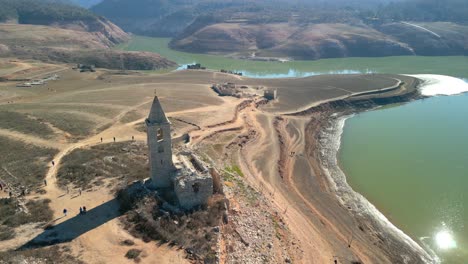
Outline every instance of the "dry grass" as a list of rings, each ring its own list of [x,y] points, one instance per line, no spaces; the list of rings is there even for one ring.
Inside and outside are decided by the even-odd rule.
[[[143,115],[137,111],[134,110],[129,112],[122,117],[120,121],[123,123],[129,123],[137,120],[143,117]]]
[[[16,251],[0,252],[0,264],[22,264],[27,263],[50,264],[85,264],[81,261],[71,255],[69,247],[52,246],[43,248],[24,250]]]
[[[207,206],[201,210],[190,213],[171,214],[162,209],[162,202],[153,197],[146,197],[141,200],[129,199],[129,195],[124,195],[122,190],[117,197],[123,208],[134,208],[125,214],[123,221],[127,229],[135,236],[141,238],[145,241],[155,240],[164,243],[184,248],[191,258],[198,260],[205,260],[205,263],[210,263],[213,259],[215,255],[216,239],[223,216],[224,210],[224,199],[221,195],[213,197]]]
[[[47,222],[53,219],[53,213],[49,206],[50,200],[45,199],[45,200],[32,201],[28,201],[25,206],[27,210],[26,212],[19,202],[19,201],[14,198],[10,198],[6,199],[0,199],[0,224],[9,227],[17,227],[24,224],[40,222]]]
[[[42,148],[0,136],[0,179],[13,185],[18,186],[36,186],[42,183],[45,174],[48,167],[47,165],[58,151],[54,149]]]
[[[0,241],[3,241],[13,239],[16,235],[16,234],[13,228],[6,226],[4,226],[0,225]]]
[[[31,115],[33,115],[38,112],[58,112],[56,113],[65,112],[79,112],[93,114],[100,116],[104,118],[109,118],[113,117],[119,113],[120,107],[116,106],[103,106],[88,104],[84,101],[84,103],[80,103],[77,101],[74,103],[61,103],[62,99],[68,97],[64,96],[54,100],[59,102],[55,103],[43,103],[39,102],[31,103],[20,103],[16,104],[0,105],[0,110],[7,111],[13,111],[25,113]],[[48,86],[53,87],[58,84],[59,87],[64,85],[60,83],[49,83]]]
[[[81,188],[86,189],[91,187],[95,184],[100,184],[101,179],[110,178],[116,178],[130,182],[136,180],[147,178],[149,174],[149,170],[146,155],[147,151],[146,144],[140,142],[136,142],[126,141],[128,142],[111,143],[94,146],[88,149],[78,149],[73,151],[62,160],[62,165],[59,170],[57,176],[59,185],[63,186],[71,183]]]
[[[35,120],[31,118],[27,115],[22,113],[7,111],[0,111],[0,128],[12,130],[17,131],[22,133],[35,135],[44,138],[49,138],[53,136],[53,131],[50,127],[43,123],[39,120]]]
[[[93,132],[97,125],[94,121],[74,114],[62,112],[63,113],[53,112],[39,111],[41,112],[35,112],[34,115],[39,118],[45,120],[50,123],[54,126],[78,138],[82,138],[89,135]]]

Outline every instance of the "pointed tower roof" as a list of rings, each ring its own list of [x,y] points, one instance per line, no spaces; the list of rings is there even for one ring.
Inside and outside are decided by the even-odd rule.
[[[155,96],[151,108],[150,113],[147,120],[150,123],[158,123],[162,124],[165,123],[169,123],[169,122],[163,110],[160,102],[157,96]]]

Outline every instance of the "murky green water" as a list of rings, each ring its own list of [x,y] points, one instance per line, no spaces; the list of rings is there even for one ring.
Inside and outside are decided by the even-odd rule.
[[[468,263],[468,95],[460,96],[436,97],[399,106],[360,114],[348,120],[345,126],[339,158],[341,165],[354,189],[361,193],[380,209],[393,223],[417,241],[434,250],[444,263],[464,264]],[[184,53],[171,50],[166,46],[170,39],[139,37],[135,37],[131,42],[119,48],[130,50],[142,50],[156,52],[182,65],[197,62],[211,69],[222,69],[242,71],[249,76],[261,78],[272,77],[296,77],[330,73],[363,73],[368,72],[418,74],[439,74],[468,79],[468,57],[401,57],[329,59],[316,61],[270,62],[260,62],[231,59],[219,56]]]
[[[217,69],[236,70],[244,73],[248,76],[260,78],[297,77],[331,73],[361,73],[374,72],[379,73],[434,74],[451,75],[457,77],[465,76],[467,73],[468,57],[459,56],[447,57],[419,57],[411,56],[395,57],[373,58],[354,58],[326,59],[315,61],[294,61],[282,63],[280,62],[264,62],[232,59],[214,55],[195,54],[176,51],[169,49],[167,45],[171,39],[165,38],[153,38],[136,36],[127,44],[119,46],[120,49],[131,50],[152,51],[160,54],[164,57],[171,59],[181,65],[194,63],[197,62],[210,69]]]
[[[345,125],[339,158],[341,166],[344,170],[352,187],[367,198],[397,226],[412,237],[429,246],[447,263],[468,264],[468,94],[459,96],[436,97],[391,108],[363,113],[347,120]]]

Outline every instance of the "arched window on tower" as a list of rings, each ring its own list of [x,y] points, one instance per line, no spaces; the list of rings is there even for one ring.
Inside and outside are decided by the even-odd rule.
[[[163,132],[162,128],[158,128],[157,130],[157,134],[156,136],[158,141],[163,140]]]

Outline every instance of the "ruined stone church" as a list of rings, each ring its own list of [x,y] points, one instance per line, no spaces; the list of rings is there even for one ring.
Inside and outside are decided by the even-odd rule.
[[[172,190],[175,194],[180,208],[188,210],[207,203],[208,199],[213,195],[213,179],[208,168],[198,157],[188,150],[183,150],[173,156],[172,148],[171,125],[163,110],[157,95],[153,101],[149,115],[146,120],[147,134],[147,140],[149,151],[150,174],[152,183],[152,187],[162,190]]]

